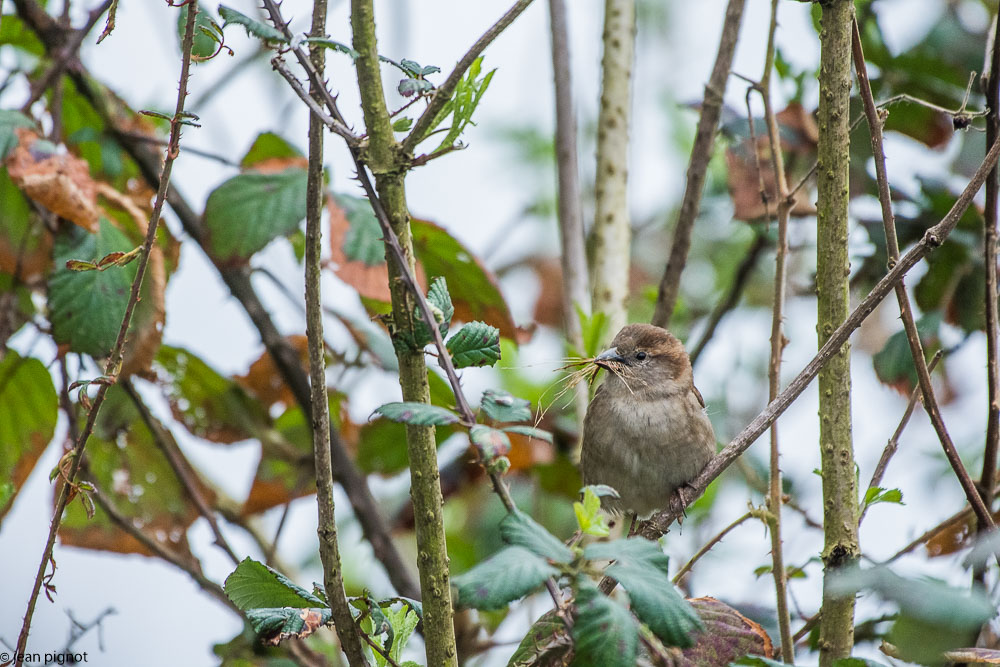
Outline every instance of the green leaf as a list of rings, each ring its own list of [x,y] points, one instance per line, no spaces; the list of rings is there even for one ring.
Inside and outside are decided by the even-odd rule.
[[[509,433],[514,433],[551,443],[553,443],[553,436],[550,432],[534,427],[523,425],[506,426],[502,430]]]
[[[40,360],[21,356],[10,348],[0,359],[0,488],[0,518],[9,510],[16,492],[24,483],[38,459],[53,437],[58,416],[58,397],[48,370]]]
[[[905,331],[898,331],[889,337],[881,350],[872,357],[873,366],[880,381],[908,394],[919,383]],[[916,321],[918,333],[925,350],[933,349],[939,346],[939,331],[942,319],[940,313],[932,312]]]
[[[482,610],[501,609],[511,601],[521,598],[541,586],[546,579],[558,575],[558,570],[527,549],[519,546],[511,546],[500,551],[489,559],[477,565],[467,572],[453,578],[452,582],[457,591],[456,604],[461,607],[470,607]]]
[[[439,331],[443,338],[447,333],[454,314],[454,307],[448,289],[446,281],[443,277],[438,277],[433,280],[427,295],[428,305],[438,324]],[[426,324],[418,306],[416,306],[413,313],[414,323],[414,348],[421,348],[432,341],[433,337]]]
[[[282,640],[292,638],[304,639],[313,633],[317,629],[331,622],[331,613],[329,609],[284,608],[257,608],[245,610],[247,619],[263,641],[271,645],[276,645]]]
[[[240,167],[246,169],[262,161],[277,158],[300,158],[304,155],[289,142],[274,132],[265,132],[258,135],[240,162]]]
[[[731,665],[738,666],[763,667],[791,667],[785,663],[758,656],[746,656],[729,664]]]
[[[579,611],[572,630],[575,647],[574,665],[599,665],[603,667],[635,667],[638,639],[638,625],[629,611],[619,603],[603,594],[592,585],[582,586],[577,597]]]
[[[397,91],[404,97],[410,97],[416,94],[425,94],[433,91],[434,87],[430,82],[422,79],[411,78],[401,79],[397,87]]]
[[[567,665],[572,652],[572,641],[563,621],[553,609],[542,615],[529,629],[524,638],[508,662],[508,667],[527,667],[537,665]]]
[[[0,161],[4,160],[13,148],[18,144],[18,138],[15,130],[18,128],[34,128],[35,124],[31,119],[17,111],[7,110],[0,110]],[[4,19],[5,23],[8,17],[6,15]]]
[[[194,435],[214,442],[231,443],[250,438],[266,438],[271,432],[270,418],[264,406],[235,381],[220,374],[199,357],[186,349],[163,345],[158,352],[154,364],[154,369],[166,391],[173,415]]]
[[[343,53],[349,56],[353,59],[359,58],[359,53],[348,45],[342,43],[328,38],[314,37],[307,37],[302,40],[302,43],[315,44]]]
[[[500,536],[507,544],[524,547],[538,555],[553,561],[565,564],[571,562],[574,557],[573,551],[541,525],[528,515],[516,509],[507,514],[500,524]]]
[[[24,25],[19,16],[5,13],[0,24],[0,45],[8,45],[21,50],[28,54],[39,57],[45,54],[46,49],[34,31]]]
[[[505,456],[510,451],[511,445],[509,438],[504,432],[482,424],[475,424],[469,430],[469,439],[481,454],[484,461],[488,464],[500,457]]]
[[[413,119],[408,117],[402,117],[393,121],[392,127],[395,132],[406,132],[412,127],[413,123]]]
[[[343,194],[334,194],[333,198],[345,214],[350,226],[343,241],[342,250],[349,261],[361,261],[368,266],[375,266],[385,263],[385,248],[382,240],[382,232],[375,215],[367,199]]]
[[[595,490],[593,486],[586,486],[583,490],[584,495],[583,502],[574,502],[573,506],[575,515],[580,529],[583,533],[599,537],[607,537],[610,533],[610,527],[607,521],[607,517],[600,512],[601,506],[600,496]]]
[[[392,659],[398,664],[400,661],[402,652],[413,633],[420,619],[416,613],[408,606],[404,605],[397,610],[387,609],[384,615],[393,631],[394,639],[389,652]]]
[[[476,321],[465,324],[447,341],[446,345],[456,368],[463,368],[473,366],[492,366],[501,358],[500,339],[500,334],[498,329],[485,323]]]
[[[495,389],[488,389],[483,392],[481,404],[482,410],[493,420],[499,422],[514,422],[525,421],[531,418],[530,402],[524,399],[518,398],[506,391]]]
[[[444,425],[457,423],[460,419],[455,413],[443,408],[418,402],[391,402],[383,405],[373,411],[393,421],[416,425]]]
[[[77,272],[66,266],[66,262],[85,258],[96,260],[115,252],[130,252],[134,246],[131,240],[106,219],[101,217],[97,234],[91,234],[75,226],[65,228],[57,235],[53,251],[55,266],[49,280],[49,315],[55,340],[69,345],[71,350],[100,358],[109,354],[116,340],[124,315],[137,265],[133,264],[104,271]],[[146,280],[129,330],[134,332],[154,317],[153,300],[148,294],[150,281]]]
[[[293,583],[282,574],[263,564],[248,557],[243,560],[225,580],[224,589],[228,597],[239,609],[244,610],[266,607],[287,607],[302,608],[323,607],[325,603],[310,592]]]
[[[287,43],[287,40],[282,32],[273,27],[251,18],[239,12],[224,5],[220,5],[218,10],[220,16],[224,22],[224,27],[233,24],[242,25],[246,30],[248,36],[255,36],[266,41],[281,43]]]
[[[891,503],[903,505],[902,494],[901,490],[897,489],[885,489],[882,487],[872,487],[867,490],[863,504],[865,506],[869,506],[880,503]]]
[[[209,195],[204,216],[204,222],[208,237],[208,246],[213,256],[222,261],[245,261],[277,237],[291,232],[296,229],[305,216],[307,173],[305,169],[290,168],[278,173],[246,173],[235,176],[218,187]]]
[[[496,70],[491,71],[480,79],[482,56],[479,56],[470,66],[464,78],[460,80],[451,99],[445,105],[435,118],[428,129],[428,133],[434,130],[450,115],[452,116],[451,125],[444,139],[435,151],[451,146],[471,122],[472,115],[485,93]]]
[[[690,634],[702,627],[701,621],[691,607],[676,591],[668,575],[669,560],[656,543],[640,538],[630,538],[610,542],[589,544],[584,551],[585,557],[592,560],[617,560],[606,568],[606,574],[622,584],[628,593],[633,609],[639,618],[664,642],[673,646],[688,647],[694,644]]]
[[[585,313],[579,305],[574,304],[581,325],[584,350],[577,352],[590,359],[599,353],[607,332],[609,321],[605,313],[601,312],[596,312],[589,316]]]
[[[853,658],[845,658],[834,661],[833,666],[831,667],[887,667],[884,663],[880,663],[869,659]]]

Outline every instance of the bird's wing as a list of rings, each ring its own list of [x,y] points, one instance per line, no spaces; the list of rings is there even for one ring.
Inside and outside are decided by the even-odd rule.
[[[698,389],[692,383],[692,389],[699,403],[703,409],[707,406],[706,405],[702,395]]]

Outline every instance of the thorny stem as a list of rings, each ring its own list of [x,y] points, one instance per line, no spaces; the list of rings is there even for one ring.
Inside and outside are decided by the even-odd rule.
[[[323,169],[324,123],[316,113],[309,113],[306,219],[305,288],[306,323],[311,397],[311,426],[316,474],[319,552],[323,570],[323,585],[340,645],[351,667],[367,667],[361,636],[363,632],[355,625],[344,587],[333,494],[332,454],[329,437],[330,421],[326,376],[321,285],[322,222],[324,178]],[[327,16],[327,0],[313,0],[311,36],[324,38]],[[325,48],[313,45],[310,55],[312,64],[321,80],[325,69]],[[319,103],[324,85],[314,82],[310,86],[311,97]]]
[[[775,54],[775,40],[778,0],[772,0],[768,42],[764,71],[757,89],[763,101],[768,132],[769,150],[777,188],[777,208],[778,230],[768,373],[770,402],[776,398],[780,389],[781,356],[787,342],[783,332],[783,317],[785,300],[788,246],[788,223],[792,202],[789,196],[778,125],[770,100],[770,86]],[[776,608],[784,663],[793,664],[794,648],[791,638],[791,625],[788,608],[787,579],[784,565],[781,532],[782,488],[779,460],[780,452],[776,420],[770,428],[769,477],[767,505],[771,515],[767,522],[770,529],[772,569],[776,598]],[[748,120],[752,128],[753,118]],[[758,150],[754,142],[755,155]]]
[[[995,530],[996,526],[983,499],[965,468],[943,421],[934,391],[919,335],[905,286],[901,279],[894,287],[907,339],[916,370],[926,412],[936,432],[947,457],[967,497],[984,529]],[[890,191],[885,164],[885,156],[882,140],[882,121],[875,106],[867,73],[857,20],[852,22],[852,50],[860,91],[869,125],[880,202],[887,245],[889,266],[898,261],[899,249],[895,230]],[[989,175],[985,181],[989,189]],[[997,560],[1000,564],[1000,554],[996,554]]]
[[[676,585],[680,582],[684,575],[688,573],[693,567],[695,563],[699,560],[721,541],[730,532],[743,523],[756,515],[755,510],[750,510],[729,524],[713,537],[680,568],[675,575],[672,581]]]
[[[104,375],[115,381],[122,364],[127,333],[139,295],[164,203],[173,163],[178,154],[191,57],[197,11],[197,1],[189,9],[182,42],[182,58],[178,94],[175,109],[170,125],[170,137],[159,179],[159,186],[124,314],[116,340],[104,369]],[[55,506],[45,547],[42,554],[17,642],[15,658],[24,654],[35,607],[47,566],[51,559],[55,541],[71,491],[75,489],[76,481],[83,459],[84,450],[111,383],[101,383],[88,414],[84,427],[73,448],[72,458],[67,477],[60,490]],[[16,659],[17,664],[21,664],[22,660]]]
[[[711,159],[725,92],[735,50],[738,40],[745,0],[729,0],[713,71],[706,86],[695,137],[687,172],[685,190],[675,228],[670,254],[661,279],[652,324],[668,329],[679,291],[680,281],[690,247],[692,231],[697,218],[708,167]]]
[[[996,168],[988,176],[985,186],[986,192],[984,211],[985,307],[987,352],[988,413],[982,472],[979,482],[979,489],[984,505],[988,508],[992,507],[994,498],[993,489],[997,476],[997,461],[1000,444],[1000,366],[998,359],[998,309],[997,299],[998,285],[997,268],[998,204],[1000,185]],[[986,91],[986,105],[990,110],[986,118],[986,143],[989,148],[1000,139],[1000,42],[1000,20],[994,18],[995,28],[990,56],[990,67],[985,81]],[[978,581],[985,584],[985,571],[982,565],[977,564],[974,575]],[[986,523],[978,522],[978,531],[983,532],[989,527]]]

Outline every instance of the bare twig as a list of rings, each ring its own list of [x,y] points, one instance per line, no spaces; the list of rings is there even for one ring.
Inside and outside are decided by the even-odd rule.
[[[731,531],[749,519],[755,517],[755,510],[750,510],[729,524],[713,537],[700,549],[693,555],[691,559],[680,568],[673,578],[673,584],[678,584],[684,576],[693,568],[694,564],[706,554],[726,536]]]
[[[998,292],[997,259],[998,192],[999,186],[997,168],[988,177],[985,186],[986,194],[984,212],[985,311],[987,350],[988,416],[982,471],[979,483],[979,488],[985,507],[991,508],[994,500],[993,491],[997,475],[998,448],[1000,444],[1000,365],[998,361]],[[986,119],[986,143],[989,148],[1000,139],[1000,21],[995,20],[995,29],[990,56],[990,67],[985,81],[986,89],[986,105],[990,110]],[[976,577],[984,582],[984,568],[980,565],[976,565]],[[979,521],[978,530],[983,532],[988,526]]]
[[[866,489],[877,488],[881,482],[889,462],[898,449],[899,440],[914,411],[917,402],[922,394],[918,384],[912,391],[902,417],[897,427],[887,443],[873,473],[872,477]],[[928,372],[932,372],[944,355],[940,349],[933,357],[928,366]],[[859,516],[859,525],[870,507],[867,502],[862,506]]]
[[[401,143],[401,149],[404,154],[411,154],[419,143],[424,139],[434,120],[452,95],[468,68],[493,40],[498,36],[531,4],[532,0],[518,0],[505,14],[476,41],[457,63],[444,82],[436,88],[427,107],[415,122],[409,134]],[[270,4],[274,0],[265,0],[265,4]]]
[[[334,505],[331,446],[329,438],[330,426],[329,404],[326,376],[321,285],[322,223],[324,179],[323,168],[324,123],[317,113],[310,113],[306,215],[305,286],[306,324],[312,411],[311,428],[316,471],[319,551],[324,577],[324,589],[341,647],[351,667],[367,667],[368,663],[363,649],[361,636],[365,634],[354,622],[344,586]],[[312,46],[310,55],[312,64],[319,76],[319,81],[310,84],[311,97],[318,103],[321,99],[322,80],[325,68],[325,51],[323,47]],[[327,17],[327,0],[313,0],[312,37],[324,37]]]
[[[555,137],[558,180],[558,219],[560,235],[560,260],[562,272],[562,310],[567,339],[572,347],[582,354],[584,350],[581,323],[575,308],[589,312],[590,299],[588,292],[589,282],[581,201],[577,147],[577,126],[572,88],[566,3],[562,0],[549,0],[556,113]],[[582,442],[583,422],[589,397],[586,385],[579,383],[574,388],[574,395],[578,437],[572,450],[577,453]]]
[[[907,339],[916,370],[925,408],[948,459],[979,521],[992,532],[996,527],[991,515],[974,483],[965,468],[945,426],[934,392],[917,328],[904,283],[901,279],[894,286]],[[867,73],[858,25],[855,19],[853,23],[852,52],[861,95],[869,125],[882,215],[890,267],[898,260],[899,252],[892,210],[891,195],[886,172],[884,149],[882,143],[882,120],[875,105]],[[1000,564],[1000,553],[996,557]]]
[[[682,493],[685,506],[703,493],[706,487],[730,465],[785,411],[813,380],[826,362],[837,353],[840,348],[908,271],[943,242],[953,230],[981,187],[989,170],[995,165],[1000,154],[1000,141],[992,148],[950,210],[939,223],[928,229],[918,243],[904,255],[872,289],[845,321],[834,330],[827,341],[812,359],[777,397],[740,432],[723,450],[718,453]],[[680,514],[682,507],[675,507],[658,513],[642,524],[640,533],[650,539],[659,539]]]
[[[52,556],[52,551],[60,523],[82,463],[84,450],[110,385],[116,378],[122,363],[126,338],[151,252],[166,195],[173,163],[178,154],[194,34],[197,1],[190,7],[182,41],[182,57],[179,88],[175,111],[170,124],[170,138],[159,179],[159,186],[137,265],[136,273],[116,340],[103,372],[109,381],[101,384],[94,399],[84,427],[72,451],[72,459],[66,479],[60,490],[55,506],[45,547],[42,554],[18,640],[16,655],[24,654],[34,610],[47,566]]]
[[[694,143],[688,167],[685,190],[674,231],[674,235],[669,257],[660,283],[652,324],[668,328],[676,302],[682,273],[690,247],[692,230],[698,215],[707,169],[711,158],[725,92],[740,29],[745,0],[729,0],[713,71],[706,86]]]

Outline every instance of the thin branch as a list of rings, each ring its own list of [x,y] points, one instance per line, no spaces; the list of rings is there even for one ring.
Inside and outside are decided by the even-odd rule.
[[[899,305],[900,313],[916,370],[925,408],[946,455],[980,523],[991,531],[996,529],[994,521],[977,488],[964,466],[945,426],[935,395],[920,339],[904,282],[900,280],[894,287]],[[867,73],[858,24],[853,20],[852,52],[861,95],[868,121],[875,165],[879,196],[887,245],[889,267],[893,265],[899,257],[899,249],[895,230],[890,191],[885,164],[885,155],[882,143],[882,120],[875,106]],[[1000,564],[1000,554],[995,555]]]
[[[330,426],[329,404],[326,377],[321,281],[322,225],[324,178],[323,167],[324,123],[315,111],[309,117],[306,219],[305,282],[306,325],[312,410],[311,427],[316,472],[319,550],[323,571],[324,589],[341,647],[351,667],[368,666],[360,636],[365,634],[355,625],[344,587],[334,503],[331,447],[329,438]],[[313,0],[312,37],[324,37],[327,17],[327,0]],[[321,80],[325,69],[325,49],[314,45],[311,49],[311,61]],[[318,104],[325,86],[313,83],[310,87],[311,96]]]
[[[690,247],[692,230],[698,215],[708,167],[711,159],[725,92],[740,29],[745,0],[729,0],[713,71],[706,86],[694,143],[688,167],[685,190],[674,231],[674,235],[669,257],[660,284],[652,323],[668,329],[679,291],[680,281]]]
[[[780,389],[781,356],[787,342],[783,330],[783,323],[786,285],[788,246],[788,226],[792,200],[789,195],[778,125],[771,102],[770,87],[775,55],[775,40],[778,0],[772,0],[768,42],[764,70],[758,89],[764,104],[771,161],[777,187],[777,205],[778,237],[776,250],[769,363],[768,367],[769,401],[774,401]],[[779,463],[780,451],[776,419],[770,428],[769,478],[767,504],[770,514],[767,520],[771,541],[772,571],[776,597],[776,608],[784,663],[792,664],[794,659],[787,591],[787,573],[784,565],[781,530],[782,493],[781,472]],[[757,154],[756,141],[752,148]],[[762,197],[766,197],[766,191],[762,190]],[[748,120],[753,127],[753,118]]]
[[[120,383],[122,388],[129,397],[139,413],[140,418],[153,436],[153,440],[164,455],[178,479],[200,514],[209,524],[215,539],[215,544],[224,550],[234,564],[238,564],[240,560],[227,542],[220,529],[214,512],[202,495],[200,489],[201,483],[189,466],[173,437],[152,414],[129,379],[125,379]]]
[[[713,537],[700,549],[695,553],[689,561],[682,566],[675,575],[672,581],[676,585],[680,582],[684,575],[688,573],[693,567],[695,563],[711,550],[716,545],[721,542],[727,534],[746,521],[755,516],[755,509],[747,512],[729,524]]]
[[[940,222],[925,231],[923,236],[872,289],[845,321],[834,330],[827,341],[812,359],[777,397],[760,413],[721,451],[711,460],[702,472],[681,491],[684,502],[673,508],[659,512],[641,525],[640,534],[650,539],[658,539],[680,515],[682,509],[704,492],[705,488],[742,454],[798,397],[812,381],[826,362],[835,355],[850,336],[874,310],[909,270],[945,241],[973,200],[1000,155],[1000,141],[992,148],[952,207]]]
[[[563,321],[568,342],[580,354],[584,353],[582,325],[576,309],[589,313],[590,300],[588,290],[589,282],[583,219],[581,208],[582,199],[579,175],[577,140],[577,122],[573,95],[566,0],[549,0],[551,41],[555,100],[555,141],[558,184],[558,221],[560,237],[560,263],[562,271],[561,301]],[[578,458],[582,442],[583,424],[588,404],[589,392],[585,383],[578,383],[573,390],[578,436],[572,446],[572,458]]]
[[[897,427],[887,443],[873,473],[872,477],[866,489],[875,488],[879,486],[887,468],[889,462],[898,449],[899,440],[915,409],[916,404],[922,394],[918,384],[912,391],[902,417]],[[939,350],[935,353],[928,367],[928,372],[932,372],[943,356],[943,351]],[[863,520],[865,515],[870,507],[867,503],[861,509],[859,516],[859,525]]]
[[[217,162],[226,166],[233,167],[240,167],[238,163],[222,155],[201,149],[185,146],[185,154],[194,155]],[[136,141],[148,143],[161,146],[167,146],[167,140],[137,132],[121,131],[120,135]]]
[[[47,566],[52,557],[52,551],[65,508],[72,492],[76,487],[76,479],[82,463],[84,450],[111,383],[115,381],[123,361],[126,338],[147,266],[164,203],[173,163],[178,154],[194,34],[197,4],[196,0],[194,6],[190,7],[182,41],[182,57],[180,79],[175,112],[170,123],[170,138],[159,179],[159,185],[153,209],[151,213],[131,290],[116,340],[104,369],[104,374],[109,381],[101,384],[94,399],[84,427],[72,450],[72,459],[66,480],[61,487],[55,506],[45,547],[41,557],[18,640],[16,655],[24,654],[34,610]]]
[[[725,315],[737,305],[753,271],[768,244],[767,234],[757,233],[736,270],[729,288],[721,300],[717,303],[710,316],[704,332],[690,355],[692,366],[694,366],[708,343],[712,339],[719,324]]]
[[[518,0],[511,8],[473,44],[457,63],[444,82],[436,88],[427,107],[414,124],[409,134],[401,143],[401,151],[408,156],[424,138],[434,120],[451,97],[466,71],[492,41],[498,36],[531,4],[532,0]],[[265,4],[270,5],[274,0],[265,0]]]
[[[984,211],[985,310],[987,351],[988,412],[982,471],[979,483],[979,488],[985,507],[991,508],[994,500],[993,491],[997,476],[998,449],[1000,445],[1000,365],[998,361],[998,283],[997,268],[998,204],[1000,185],[996,168],[988,176],[985,186],[986,194]],[[990,109],[986,121],[986,143],[989,148],[1000,139],[1000,22],[996,18],[990,58],[990,67],[986,80],[986,105]],[[982,566],[977,565],[977,579],[985,581]],[[988,526],[979,521],[978,530],[983,532]]]

